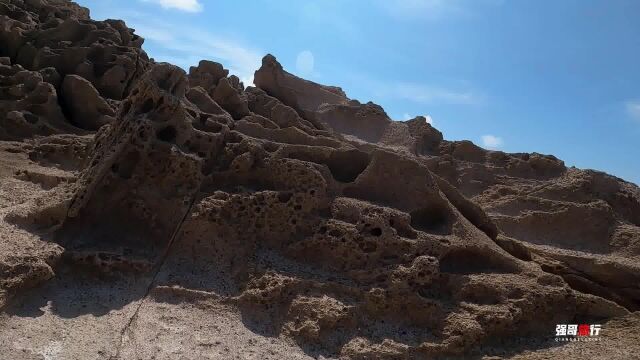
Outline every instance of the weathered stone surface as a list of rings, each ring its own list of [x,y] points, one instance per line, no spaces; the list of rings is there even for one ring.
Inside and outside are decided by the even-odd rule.
[[[123,103],[115,126],[106,128],[89,167],[82,176],[65,224],[58,233],[59,239],[87,239],[91,228],[92,243],[61,242],[67,250],[114,253],[114,246],[128,246],[130,263],[139,257],[160,265],[156,286],[216,294],[235,304],[249,322],[259,324],[262,334],[282,333],[292,337],[304,350],[317,345],[323,354],[357,357],[351,339],[362,339],[371,354],[391,352],[406,357],[452,356],[475,352],[482,344],[516,330],[532,335],[578,316],[625,314],[624,308],[579,308],[584,295],[576,292],[559,277],[553,277],[524,255],[513,257],[495,242],[498,230],[484,212],[443,179],[437,177],[417,158],[376,147],[359,149],[336,137],[330,147],[306,139],[319,139],[299,130],[307,138],[278,130],[306,128],[299,115],[292,114],[289,121],[277,120],[283,104],[256,89],[248,92],[248,107],[260,113],[232,122],[227,118],[214,130],[197,130],[193,125],[210,115],[202,110],[225,114],[203,90],[186,90],[187,80],[179,69],[163,64],[153,67]],[[96,222],[98,210],[122,215]],[[245,118],[272,116],[273,121],[249,121]],[[154,240],[134,243],[134,237]],[[411,329],[401,333],[388,329]],[[390,341],[377,342],[383,336]]]
[[[229,75],[229,71],[220,64],[212,61],[203,60],[199,62],[198,67],[194,66],[190,67],[188,76],[190,85],[192,87],[202,87],[211,97],[220,79],[225,78]]]
[[[160,256],[189,207],[200,185],[205,156],[216,146],[217,134],[201,132],[193,128],[191,124],[195,120],[190,113],[191,109],[180,105],[185,95],[187,83],[182,70],[167,64],[154,66],[138,83],[132,93],[120,106],[118,120],[98,135],[90,164],[79,179],[80,189],[75,195],[68,211],[70,219],[58,235],[65,247],[76,251],[90,249],[96,251],[117,253],[119,248],[127,248],[128,253],[141,258]],[[115,215],[105,219],[98,215],[107,212]],[[148,238],[145,233],[154,234]]]
[[[427,122],[426,118],[422,116],[419,116],[406,122],[408,128],[411,136],[415,138],[415,153],[422,155],[431,155],[436,152],[443,140],[443,136],[441,132],[436,129],[430,124]]]
[[[68,112],[70,113],[70,119],[73,124],[83,129],[90,130],[97,130],[104,125],[114,121],[115,112],[111,107],[99,94],[90,82],[80,76],[74,75],[67,75],[62,84],[62,90],[61,94]]]
[[[38,0],[32,1],[10,0],[0,4],[0,18],[3,25],[0,29],[0,56],[9,56],[13,62],[21,65],[29,70],[36,70],[52,67],[63,77],[69,74],[76,74],[90,81],[102,96],[118,100],[124,97],[130,89],[132,81],[141,74],[149,61],[145,53],[140,48],[144,40],[136,35],[119,20],[94,21],[89,19],[89,11],[71,2],[56,0]]]
[[[270,95],[279,99],[286,105],[290,106],[300,113],[300,115],[307,117],[317,110],[320,105],[325,104],[347,104],[349,100],[340,88],[321,85],[310,81],[299,78],[285,71],[273,55],[266,55],[262,61],[262,67],[254,74],[254,82],[256,86],[264,90]]]
[[[602,173],[568,168],[554,156],[487,151],[468,141],[447,141],[423,116],[404,122],[392,121],[381,106],[349,99],[340,88],[313,83],[288,74],[271,54],[265,57],[255,77],[256,87],[246,88],[220,64],[205,60],[186,72],[168,63],[150,64],[140,47],[142,41],[120,21],[91,21],[87,10],[67,1],[0,1],[0,51],[8,57],[0,58],[0,136],[0,149],[0,352],[9,359],[23,359],[53,354],[62,358],[128,359],[133,358],[282,358],[409,359],[489,357],[546,358],[578,354],[573,344],[559,346],[552,337],[556,324],[600,322],[604,327],[635,334],[640,327],[635,311],[640,307],[640,190],[634,185]],[[636,337],[623,338],[603,330],[603,340],[616,346],[586,345],[588,353],[630,359],[639,349]]]
[[[0,140],[13,140],[26,138],[36,135],[47,135],[62,132],[78,133],[78,129],[74,129],[66,120],[58,103],[58,98],[55,88],[49,83],[44,81],[41,73],[26,70],[19,65],[11,65],[8,58],[0,58],[4,60],[0,64]]]

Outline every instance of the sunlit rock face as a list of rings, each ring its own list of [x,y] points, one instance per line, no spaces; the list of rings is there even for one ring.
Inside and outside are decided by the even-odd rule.
[[[273,55],[267,55],[255,75],[255,87],[246,87],[221,64],[204,60],[187,72],[171,64],[151,62],[141,48],[142,40],[120,20],[90,21],[88,10],[66,1],[0,1],[0,154],[0,349],[10,359],[30,359],[39,354],[81,359],[267,358],[423,359],[504,356],[543,358],[576,354],[574,345],[560,346],[552,340],[557,324],[601,323],[603,341],[584,344],[583,351],[621,358],[640,343],[632,336],[622,339],[609,334],[639,329],[640,283],[640,192],[636,186],[602,173],[568,168],[552,155],[491,152],[466,141],[450,142],[422,116],[404,122],[392,121],[381,106],[350,99],[340,88],[313,83],[286,72]],[[69,329],[62,338],[58,329]]]

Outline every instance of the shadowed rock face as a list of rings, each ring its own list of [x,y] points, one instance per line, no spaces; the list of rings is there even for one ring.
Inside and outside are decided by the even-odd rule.
[[[258,342],[261,358],[337,357],[354,359],[445,358],[493,354],[512,356],[527,350],[543,352],[558,346],[546,340],[558,324],[614,320],[636,329],[636,315],[628,315],[640,306],[638,255],[640,251],[640,196],[638,187],[602,173],[566,168],[558,158],[537,154],[509,154],[484,150],[469,142],[449,142],[421,116],[405,122],[393,122],[379,105],[351,100],[338,88],[316,84],[286,73],[273,56],[267,55],[255,77],[256,87],[246,88],[220,64],[204,60],[187,73],[171,64],[147,62],[139,39],[119,21],[96,22],[88,19],[88,11],[69,2],[34,1],[0,3],[0,15],[5,17],[0,39],[9,58],[1,63],[0,117],[37,116],[31,125],[0,126],[9,140],[51,135],[21,142],[0,142],[2,169],[0,173],[0,233],[9,235],[0,248],[0,305],[5,309],[0,327],[0,343],[20,344],[23,336],[50,349],[53,334],[42,330],[42,321],[87,333],[90,341],[77,332],[62,340],[61,354],[74,359],[97,353],[99,358],[249,357]],[[36,55],[50,60],[51,71],[22,70],[20,54],[40,44]],[[83,65],[104,70],[89,73],[57,66],[58,57],[77,53]],[[88,56],[97,47],[114,45],[113,56]],[[12,358],[26,358],[19,349],[1,349]],[[635,342],[613,338],[618,350]],[[54,278],[32,293],[23,290]],[[118,87],[109,79],[126,79]],[[233,329],[234,336],[225,335],[221,329]]]
[[[65,107],[69,113],[71,122],[75,125],[81,128],[94,131],[107,124],[113,122],[115,113],[111,106],[99,94],[90,82],[77,75],[67,75],[64,79],[62,85],[62,95]]]
[[[18,0],[9,0],[0,3],[0,54],[2,65],[13,68],[3,70],[0,76],[3,86],[0,96],[0,112],[10,123],[0,125],[3,138],[22,138],[37,134],[41,135],[74,132],[70,124],[80,129],[97,130],[100,126],[113,121],[113,107],[129,93],[135,80],[142,75],[150,62],[146,54],[140,49],[143,39],[134,34],[121,20],[92,21],[89,17],[89,10],[69,1],[57,0],[28,1]],[[12,79],[18,73],[18,79]],[[44,84],[36,86],[39,81]]]
[[[10,57],[13,62],[21,65],[30,70],[37,70],[53,66],[62,77],[68,74],[77,74],[90,81],[104,97],[119,100],[126,94],[134,78],[142,73],[148,60],[145,53],[140,49],[143,39],[134,34],[122,21],[115,20],[97,21],[89,20],[89,10],[67,1],[33,1],[11,0],[0,5],[0,16],[4,25],[0,30],[0,41],[3,45],[1,55]]]
[[[55,87],[44,79],[43,73],[25,70],[21,65],[12,65],[9,58],[0,58],[0,120],[0,139],[5,140],[21,139],[35,135],[47,135],[60,132],[79,132],[68,123],[59,105]]]

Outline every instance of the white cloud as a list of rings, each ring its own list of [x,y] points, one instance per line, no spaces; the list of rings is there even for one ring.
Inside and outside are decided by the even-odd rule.
[[[432,125],[434,125],[434,122],[431,116],[427,115],[423,116],[426,118],[426,122]]]
[[[635,100],[637,101],[628,101],[626,104],[626,110],[628,115],[632,118],[636,120],[640,121],[640,100]]]
[[[412,119],[413,117],[407,113],[404,113],[403,116],[403,120],[407,121]]]
[[[358,84],[361,89],[368,94],[369,99],[383,103],[393,100],[404,100],[423,105],[440,105],[444,104],[451,105],[480,106],[485,104],[487,97],[482,93],[470,88],[469,84],[465,82],[459,82],[464,88],[457,87],[453,88],[444,87],[438,85],[413,82],[391,81],[386,81],[375,78],[367,74],[356,71],[350,71],[345,74],[344,77],[346,83]]]
[[[296,68],[299,75],[304,76],[311,76],[314,72],[314,56],[312,52],[308,50],[303,51],[299,52],[296,58]]]
[[[143,0],[141,1],[155,3],[166,9],[175,9],[188,12],[199,12],[203,10],[203,7],[199,0]]]
[[[191,66],[197,65],[200,60],[207,59],[219,62],[233,74],[239,77],[246,86],[253,84],[253,73],[260,67],[263,52],[246,45],[235,39],[220,36],[200,29],[173,23],[149,19],[141,14],[130,13],[124,17],[128,25],[136,29],[136,33],[146,39],[145,50],[152,46],[153,50],[149,55],[155,58],[155,60],[169,62],[181,67],[186,70]]]
[[[503,143],[503,142],[502,138],[492,135],[483,135],[481,138],[483,146],[489,149],[496,149],[502,147]]]

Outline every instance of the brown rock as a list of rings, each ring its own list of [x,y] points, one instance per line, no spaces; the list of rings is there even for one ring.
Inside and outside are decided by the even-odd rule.
[[[143,40],[126,27],[122,21],[113,20],[101,21],[90,20],[88,10],[73,3],[54,0],[37,0],[35,1],[12,1],[3,5],[0,9],[3,25],[0,29],[0,46],[3,50],[0,56],[9,56],[14,62],[30,70],[37,70],[52,67],[63,77],[69,74],[76,74],[90,81],[103,97],[120,100],[129,90],[133,79],[141,75],[149,61],[146,55],[140,48]]]
[[[62,93],[63,100],[72,121],[75,125],[86,130],[96,130],[104,125],[114,121],[115,112],[111,107],[100,95],[90,82],[79,76],[75,75],[67,75],[62,84]]]
[[[430,124],[427,122],[425,117],[419,116],[406,122],[410,133],[416,140],[416,145],[415,153],[422,155],[431,155],[437,152],[439,146],[443,140],[443,136],[441,132],[436,129]]]
[[[487,151],[468,141],[449,142],[421,116],[405,122],[392,121],[379,105],[351,100],[338,88],[312,83],[288,73],[268,54],[256,74],[256,87],[247,88],[221,65],[204,60],[188,74],[169,64],[152,64],[139,48],[143,41],[120,21],[91,21],[86,9],[62,0],[0,1],[0,61],[0,135],[0,147],[0,349],[5,358],[26,359],[38,356],[114,359],[143,358],[291,358],[400,359],[494,357],[548,358],[574,356],[582,351],[612,358],[631,358],[639,351],[637,337],[620,337],[615,334],[635,334],[640,322],[633,314],[640,304],[640,190],[634,185],[602,173],[568,168],[554,156]],[[603,340],[616,346],[609,348],[586,342],[580,349],[552,341],[556,324],[601,322]],[[74,123],[98,132],[77,135],[57,103],[61,102]]]
[[[221,64],[212,61],[202,60],[197,67],[190,67],[189,72],[189,82],[191,87],[201,87],[211,96],[213,96],[213,92],[218,83],[222,78],[226,78],[230,72],[223,68]]]
[[[269,54],[262,59],[262,67],[254,73],[254,82],[256,86],[264,90],[270,95],[279,99],[285,104],[295,109],[298,113],[304,117],[308,117],[322,104],[346,104],[349,100],[340,88],[324,86],[310,81],[299,78],[285,71],[275,57]]]
[[[249,110],[247,101],[242,85],[239,81],[238,78],[232,75],[231,77],[220,79],[213,93],[213,99],[232,115],[234,119],[240,119],[249,114]]]
[[[2,89],[0,93],[0,139],[9,140],[29,138],[35,135],[47,135],[62,132],[78,133],[78,131],[67,122],[58,104],[58,98],[55,88],[50,84],[44,81],[41,73],[25,70],[19,65],[10,65],[7,58],[1,58],[4,59],[0,65],[0,85]]]

